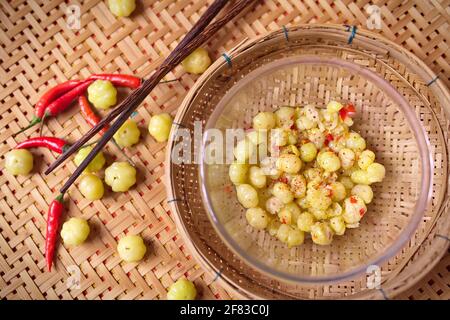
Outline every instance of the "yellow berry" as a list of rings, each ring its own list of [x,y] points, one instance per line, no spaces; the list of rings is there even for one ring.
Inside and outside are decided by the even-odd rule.
[[[317,149],[313,143],[311,142],[310,142],[303,144],[300,148],[300,153],[301,159],[305,162],[309,162],[313,161],[316,157],[317,153]]]
[[[301,198],[305,196],[306,192],[307,185],[306,183],[306,179],[300,174],[301,175],[296,175],[291,178],[289,183],[290,185],[291,190],[294,194],[295,199],[296,198]]]
[[[81,178],[79,185],[79,189],[81,193],[86,199],[91,200],[97,200],[101,199],[104,193],[104,187],[103,183],[101,179],[95,175],[91,173],[85,173]]]
[[[328,195],[329,191],[324,189],[324,188],[317,189],[313,187],[309,188],[308,188],[306,196],[307,199],[310,207],[313,208],[321,210],[325,210],[330,206],[332,201],[330,197]]]
[[[378,163],[373,163],[369,165],[367,169],[367,176],[370,183],[380,182],[384,179],[385,175],[385,170],[384,166]]]
[[[287,240],[287,244],[289,248],[293,248],[291,247],[296,246],[303,244],[304,240],[304,232],[300,230],[295,228],[291,228],[289,231]]]
[[[86,240],[90,233],[90,229],[89,225],[86,220],[79,218],[71,218],[63,224],[61,231],[61,237],[66,245],[75,246],[82,244]]]
[[[192,300],[196,299],[197,291],[194,284],[190,281],[186,279],[179,279],[178,281],[172,284],[169,288],[167,295],[167,299],[170,300]]]
[[[269,222],[267,228],[268,233],[272,236],[276,236],[279,228],[281,225],[281,223],[276,219],[271,218]]]
[[[317,207],[311,207],[309,210],[313,215],[316,220],[324,220],[328,218],[328,210],[316,208]]]
[[[229,170],[229,177],[233,184],[237,185],[246,183],[248,170],[249,170],[249,166],[246,164],[242,164],[235,162],[234,162],[230,165]]]
[[[266,186],[267,178],[263,171],[260,167],[256,166],[251,166],[249,172],[249,180],[252,186],[256,188],[262,188]]]
[[[307,130],[315,128],[317,125],[317,121],[312,120],[309,118],[305,116],[300,116],[296,121],[296,127],[300,130]]]
[[[292,218],[292,214],[291,211],[286,209],[287,208],[283,208],[278,214],[279,220],[280,218],[281,223],[286,224],[290,224],[295,220]]]
[[[356,155],[355,155],[354,151],[348,148],[343,148],[339,150],[339,157],[343,169],[349,169],[352,167],[353,167]]]
[[[169,137],[172,124],[172,119],[170,115],[166,113],[162,113],[152,117],[150,120],[148,128],[150,134],[154,137],[156,141],[161,142],[167,141]]]
[[[353,188],[354,184],[351,178],[346,176],[343,176],[339,178],[339,182],[343,184],[346,190],[351,190]],[[335,199],[334,201],[336,201]]]
[[[250,185],[248,184],[241,184],[236,187],[237,197],[239,202],[246,208],[252,208],[257,206],[259,202],[259,199],[257,191]]]
[[[300,170],[302,166],[302,162],[299,157],[293,154],[283,154],[277,159],[276,164],[277,169],[283,171],[287,173],[294,174],[300,171]]]
[[[117,100],[117,90],[110,81],[104,80],[96,80],[89,86],[87,90],[88,94],[88,99],[96,108],[101,109],[107,109],[116,104]]]
[[[282,208],[283,208],[284,204],[281,200],[274,196],[268,199],[265,204],[266,210],[273,215],[277,214]]]
[[[114,139],[120,147],[129,147],[135,144],[139,141],[140,133],[140,131],[135,121],[129,119],[122,124],[122,125],[114,135],[113,137]]]
[[[351,149],[357,151],[361,151],[365,149],[366,147],[366,143],[364,139],[357,133],[355,132],[351,132],[348,136],[346,140],[346,146]]]
[[[314,215],[308,212],[305,212],[300,214],[297,220],[297,225],[299,230],[306,232],[310,232],[311,230],[311,226],[315,223],[315,219]]]
[[[343,211],[342,206],[337,202],[333,202],[330,207],[326,210],[326,218],[328,218],[342,215]]]
[[[295,120],[295,109],[291,107],[285,107],[287,106],[283,107],[280,107],[275,113],[278,127],[286,129],[288,129],[294,124]]]
[[[100,151],[88,165],[85,170],[85,172],[96,172],[103,168],[104,165],[106,161],[104,156],[102,152]],[[94,146],[88,146],[79,150],[75,157],[74,156],[74,161],[77,166],[79,166],[92,150]]]
[[[308,139],[315,145],[317,149],[321,149],[324,145],[326,136],[324,134],[319,128],[315,128],[308,130]]]
[[[343,214],[342,216],[346,224],[354,224],[359,222],[363,216],[367,211],[367,208],[362,198],[361,198],[357,195],[352,195],[352,196],[344,200],[344,209]]]
[[[115,162],[109,166],[105,171],[105,180],[106,184],[110,186],[114,192],[124,192],[128,191],[130,187],[136,183],[136,169],[127,162]]]
[[[359,185],[356,185],[352,188],[351,193],[353,195],[359,196],[366,204],[368,204],[372,201],[373,197],[373,192],[371,187],[367,185],[363,185],[357,184]]]
[[[308,168],[310,169],[306,169],[303,173],[308,182],[316,182],[320,183],[320,182],[322,178],[322,169],[318,168]]]
[[[267,227],[267,226],[269,222],[269,218],[266,212],[262,209],[258,207],[254,208],[251,208],[247,209],[246,214],[246,218],[249,224],[256,229],[261,230]]]
[[[344,107],[343,106],[341,103],[334,101],[330,101],[327,105],[327,111],[332,112],[337,112]]]
[[[277,182],[273,187],[272,194],[284,203],[286,204],[294,200],[294,195],[287,184],[281,182]]]
[[[288,132],[288,144],[292,147],[296,149],[298,154],[296,155],[300,155],[297,148],[295,146],[298,140],[298,133],[296,131],[290,130],[286,132]]]
[[[207,70],[207,69],[211,64],[211,60],[206,49],[202,48],[198,48],[192,52],[189,56],[182,61],[181,65],[182,65],[186,72],[196,74],[201,74]]]
[[[301,214],[301,210],[298,205],[294,202],[290,202],[284,206],[283,210],[290,212],[291,220],[291,224],[297,225],[297,220],[300,214]]]
[[[127,17],[134,11],[136,7],[135,0],[108,0],[108,5],[111,12],[115,15],[119,17]]]
[[[289,136],[287,131],[279,128],[275,128],[275,129],[270,130],[270,137],[269,135],[270,142],[270,146],[275,148],[274,152],[280,150],[276,147],[280,147],[283,146],[287,144],[289,139]]]
[[[306,197],[302,197],[304,198],[296,199],[296,202],[300,208],[305,209],[311,208],[310,207],[309,202],[307,198]]]
[[[336,235],[343,235],[345,232],[346,227],[345,224],[344,220],[342,216],[338,216],[331,218],[330,221],[329,221],[331,229],[333,230]]]
[[[351,175],[351,181],[357,184],[363,184],[367,185],[370,184],[369,176],[368,175],[366,171],[360,170],[355,170]]]
[[[371,165],[374,162],[375,158],[375,153],[369,150],[364,150],[360,155],[358,161],[358,165],[361,169],[366,170],[370,164]]]
[[[144,256],[147,250],[147,249],[141,236],[135,235],[129,235],[131,236],[126,236],[120,239],[118,243],[117,250],[121,259],[127,262],[136,262],[141,260]]]
[[[257,130],[264,129],[268,130],[273,129],[276,125],[276,121],[277,119],[274,113],[270,112],[259,112],[253,119],[253,128]]]
[[[332,200],[338,202],[344,200],[346,196],[346,189],[343,183],[339,182],[334,182],[330,185],[332,192]]]
[[[324,222],[318,222],[311,226],[311,236],[314,243],[321,245],[327,245],[331,244],[333,237],[333,231],[328,223]]]
[[[7,153],[5,157],[5,167],[8,172],[13,175],[26,175],[32,171],[33,165],[33,158],[32,153],[25,149],[14,149]]]
[[[337,155],[330,151],[324,151],[326,152],[321,152],[317,157],[317,161],[320,167],[322,167],[325,171],[332,172],[336,171],[341,167],[341,163],[339,158]]]
[[[291,228],[289,225],[285,224],[281,224],[278,229],[276,235],[276,236],[281,242],[286,243],[287,243],[289,232]]]

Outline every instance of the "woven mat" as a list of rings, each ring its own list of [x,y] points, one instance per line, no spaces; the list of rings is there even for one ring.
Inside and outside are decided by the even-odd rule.
[[[181,82],[157,87],[139,109],[136,118],[140,123],[143,136],[140,143],[127,151],[138,166],[139,178],[137,187],[127,193],[119,195],[107,192],[102,201],[89,202],[83,199],[76,186],[71,189],[67,209],[68,215],[89,219],[92,230],[88,243],[76,248],[58,247],[55,272],[45,272],[44,251],[45,218],[48,205],[61,185],[76,168],[70,160],[65,166],[48,176],[42,174],[47,165],[55,160],[55,154],[46,150],[33,150],[35,165],[32,176],[15,178],[2,170],[0,176],[0,298],[15,299],[152,299],[165,298],[167,287],[183,274],[196,282],[202,299],[230,299],[234,292],[227,292],[196,264],[177,233],[166,200],[163,175],[164,145],[156,143],[146,132],[146,125],[152,114],[164,111],[175,114],[178,106],[196,79],[178,67],[166,79],[181,77]],[[1,170],[4,166],[4,154],[27,136],[11,137],[13,132],[26,125],[33,115],[33,105],[48,87],[68,79],[87,76],[96,72],[121,72],[145,77],[157,66],[204,11],[210,0],[173,0],[156,1],[138,0],[138,8],[130,19],[116,19],[109,11],[104,1],[15,0],[0,2],[0,139]],[[449,32],[450,28],[450,0],[373,1],[381,8],[382,24],[381,34],[409,49],[422,59],[450,86]],[[214,59],[246,37],[250,38],[290,24],[324,22],[366,26],[368,1],[298,0],[264,0],[254,10],[227,26],[207,46]],[[410,299],[450,299],[450,252],[428,276],[397,298]],[[88,131],[89,127],[75,107],[49,122],[44,134],[58,136],[74,142]],[[115,252],[117,239],[127,233],[140,233],[148,243],[150,254],[139,264],[124,264]],[[78,5],[81,10],[80,30],[71,30],[68,24],[73,18],[65,14],[69,5]],[[110,163],[114,158],[114,149],[108,147],[105,152]],[[73,281],[79,275],[79,286]]]

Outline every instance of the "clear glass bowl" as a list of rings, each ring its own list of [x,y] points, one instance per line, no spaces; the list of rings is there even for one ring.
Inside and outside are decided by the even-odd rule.
[[[241,78],[221,99],[206,122],[202,156],[208,140],[208,129],[247,128],[251,126],[252,117],[260,111],[274,110],[283,105],[302,105],[311,104],[322,108],[329,100],[350,101],[356,106],[357,114],[353,128],[365,138],[369,148],[375,151],[377,158],[386,168],[386,177],[384,181],[373,186],[375,196],[359,228],[347,230],[344,236],[335,237],[330,246],[319,246],[312,243],[311,239],[305,239],[305,244],[290,249],[265,231],[258,231],[249,226],[245,218],[245,210],[237,200],[234,186],[231,194],[223,191],[231,185],[228,175],[228,164],[208,164],[202,159],[200,166],[200,185],[204,206],[216,231],[227,246],[245,262],[262,273],[280,280],[300,284],[344,281],[365,272],[372,265],[379,265],[398,253],[410,239],[416,229],[431,198],[432,172],[430,148],[425,131],[408,102],[387,81],[371,70],[354,63],[337,58],[311,55],[282,57],[262,65]]]

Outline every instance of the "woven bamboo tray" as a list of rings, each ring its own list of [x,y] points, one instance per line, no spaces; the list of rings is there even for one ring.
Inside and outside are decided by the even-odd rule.
[[[3,172],[0,176],[0,298],[15,299],[152,299],[165,298],[166,288],[183,274],[195,281],[202,299],[227,299],[241,296],[227,285],[225,290],[213,273],[200,267],[175,229],[172,214],[166,200],[163,163],[166,145],[156,143],[145,132],[150,115],[163,110],[174,114],[197,77],[185,74],[179,66],[167,78],[183,77],[181,82],[156,88],[139,109],[135,119],[141,123],[143,137],[140,144],[127,152],[138,165],[140,180],[136,188],[125,194],[113,197],[109,192],[102,201],[87,202],[75,187],[71,188],[68,215],[86,217],[94,228],[88,243],[78,248],[69,250],[59,245],[55,271],[47,274],[43,257],[45,222],[45,213],[49,203],[61,185],[76,168],[71,161],[48,177],[41,174],[46,166],[55,159],[55,154],[44,150],[34,150],[35,168],[32,176],[15,178]],[[1,169],[5,153],[26,136],[11,137],[13,132],[24,126],[32,116],[33,105],[48,87],[70,78],[85,77],[94,72],[122,72],[146,76],[159,64],[212,1],[139,1],[137,12],[129,19],[115,19],[103,1],[18,1],[0,2],[0,83],[0,136],[4,142],[0,147]],[[378,1],[383,23],[379,33],[413,52],[429,66],[444,84],[450,85],[450,59],[448,55],[450,1]],[[267,1],[226,27],[208,46],[213,58],[218,58],[246,38],[253,38],[291,24],[325,22],[365,26],[367,1]],[[397,297],[405,299],[450,299],[450,254],[447,254],[435,268],[419,282]],[[123,264],[115,253],[116,240],[126,232],[141,233],[150,246],[150,254],[140,264]],[[46,132],[75,141],[90,128],[75,108],[48,122]],[[71,4],[81,5],[81,30],[71,30],[67,25],[66,8]],[[80,271],[80,287],[68,289],[66,281],[77,267]],[[106,148],[110,163],[115,150]]]

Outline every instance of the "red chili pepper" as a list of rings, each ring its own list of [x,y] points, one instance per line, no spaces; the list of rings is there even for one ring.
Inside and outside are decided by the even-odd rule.
[[[347,115],[350,117],[352,117],[356,115],[356,110],[353,104],[349,104],[346,106],[347,110]]]
[[[44,147],[54,151],[60,154],[64,152],[70,145],[66,143],[63,139],[61,139],[54,137],[35,137],[24,141],[18,144],[15,148],[16,149],[26,149],[38,147]]]
[[[63,111],[69,107],[72,102],[86,91],[88,87],[94,80],[87,80],[82,83],[74,88],[51,103],[47,107],[44,116],[55,116]]]
[[[94,113],[88,100],[85,95],[81,95],[78,99],[78,100],[80,106],[81,112],[86,121],[93,127],[99,123],[100,121],[100,117]],[[99,132],[100,135],[102,135],[108,130],[109,126],[104,126]]]
[[[333,191],[331,185],[326,185],[325,188],[327,191],[327,195],[328,197],[332,197],[333,195]]]
[[[50,89],[45,93],[41,97],[35,106],[36,114],[37,117],[41,117],[44,115],[46,107],[53,101],[74,88],[83,82],[82,80],[70,80],[57,85]]]
[[[232,189],[231,185],[227,185],[224,187],[224,191],[227,193],[232,193],[233,189]]]
[[[15,135],[20,133],[28,129],[41,122],[43,119],[47,106],[55,100],[60,97],[64,94],[73,89],[83,82],[82,80],[70,80],[72,81],[67,81],[57,85],[48,90],[38,101],[35,106],[35,114],[28,126],[22,129],[18,132]]]
[[[364,208],[361,208],[359,211],[361,218],[365,213],[365,212]]]
[[[51,271],[58,231],[60,218],[64,209],[63,200],[64,195],[60,194],[53,200],[49,208],[48,212],[47,225],[46,236],[45,251],[45,255],[48,271]]]
[[[279,176],[278,181],[283,183],[288,184],[288,180],[287,177],[283,176],[284,177],[280,177]]]
[[[353,104],[348,104],[342,108],[339,112],[339,117],[340,115],[341,120],[345,120],[346,117],[352,117],[356,114],[356,110]]]
[[[327,146],[328,146],[330,142],[334,140],[334,138],[332,134],[330,133],[328,133],[325,138],[325,140],[324,144]]]
[[[357,201],[353,196],[351,197],[350,198],[350,202],[353,204],[357,203]]]
[[[142,80],[139,78],[134,76],[121,74],[93,74],[95,75],[91,75],[88,79],[95,80],[107,80],[118,86],[127,87],[134,89],[140,87]]]

